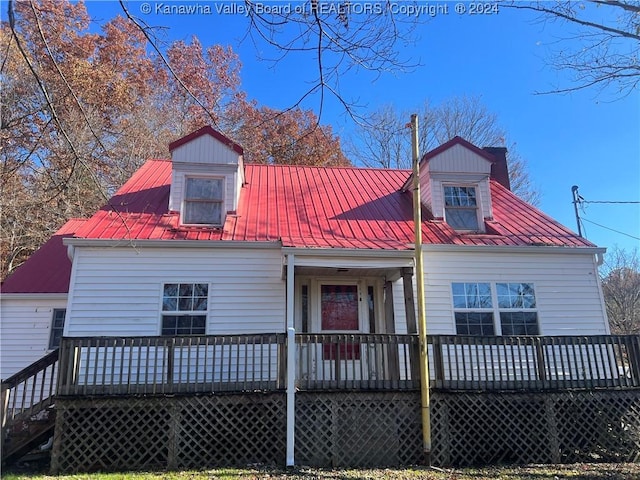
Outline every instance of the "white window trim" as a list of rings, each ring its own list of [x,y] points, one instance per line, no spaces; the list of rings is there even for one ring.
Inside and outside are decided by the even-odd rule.
[[[480,280],[458,280],[450,282],[449,287],[450,301],[452,312],[453,330],[457,336],[457,329],[455,317],[455,313],[460,312],[468,312],[493,313],[494,336],[504,336],[502,329],[502,322],[500,316],[500,312],[519,312],[523,311],[536,313],[538,330],[538,335],[543,335],[538,292],[535,282],[527,281],[505,280],[494,281]],[[482,284],[489,284],[491,293],[491,297],[492,307],[486,308],[465,309],[456,307],[454,303],[452,284],[457,283],[465,284],[469,283]],[[513,284],[515,283],[532,285],[535,297],[536,307],[531,309],[511,308],[500,308],[498,303],[497,284]]]
[[[484,233],[485,229],[482,200],[481,199],[481,191],[480,184],[475,182],[441,182],[441,188],[443,215],[444,221],[456,231],[464,233]],[[468,188],[470,187],[475,189],[476,208],[476,217],[478,228],[477,230],[471,229],[463,229],[455,228],[448,223],[447,218],[447,210],[445,190],[448,187],[464,187]],[[473,208],[471,207],[459,207],[462,208]]]
[[[162,281],[159,286],[159,319],[157,333],[158,336],[162,336],[163,315],[172,315],[176,316],[183,315],[205,315],[205,330],[204,335],[208,334],[209,328],[209,315],[211,311],[212,289],[212,285],[209,281],[189,280],[182,279],[180,280],[170,280]],[[163,307],[164,305],[164,287],[168,284],[202,284],[207,285],[207,310],[189,311],[165,311]]]
[[[180,214],[181,225],[192,227],[220,227],[224,225],[227,211],[226,204],[226,177],[223,175],[211,175],[185,174],[183,177],[183,190],[181,206],[181,216]],[[220,223],[188,223],[184,221],[186,214],[186,205],[189,200],[187,197],[187,184],[189,179],[198,179],[221,180],[222,184],[221,193],[222,200],[221,201],[221,208]],[[212,203],[217,201],[210,200],[211,204]]]

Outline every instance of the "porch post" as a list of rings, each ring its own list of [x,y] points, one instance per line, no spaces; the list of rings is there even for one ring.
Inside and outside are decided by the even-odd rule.
[[[286,300],[287,336],[287,398],[286,402],[287,416],[286,462],[286,466],[295,466],[294,454],[295,426],[295,395],[296,353],[294,319],[294,280],[295,258],[292,253],[287,256]]]
[[[409,267],[402,267],[402,275],[404,291],[405,311],[407,327],[407,334],[414,335],[418,334],[415,305],[412,280],[413,274],[413,268]],[[414,347],[411,347],[410,354],[411,377],[414,382],[420,380],[420,350],[418,344]]]
[[[393,299],[393,283],[387,280],[384,285],[384,297],[385,319],[385,333],[390,334],[395,334],[395,323]],[[389,373],[391,381],[395,382],[400,380],[399,354],[398,349],[398,345],[389,344],[387,347],[388,349],[389,365]]]

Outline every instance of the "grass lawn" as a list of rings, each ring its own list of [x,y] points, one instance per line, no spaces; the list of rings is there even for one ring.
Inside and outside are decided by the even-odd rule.
[[[437,480],[539,480],[548,479],[559,480],[563,479],[610,480],[640,480],[640,463],[625,463],[621,464],[582,464],[560,465],[539,465],[481,468],[477,469],[430,469],[419,467],[400,469],[363,469],[359,470],[347,469],[313,469],[301,467],[289,470],[265,468],[233,469],[217,469],[198,471],[135,473],[98,473],[56,476],[32,472],[24,468],[18,468],[2,473],[2,478],[8,480],[129,480],[192,480],[221,479],[225,480],[284,479],[354,480],[359,479],[414,479]]]

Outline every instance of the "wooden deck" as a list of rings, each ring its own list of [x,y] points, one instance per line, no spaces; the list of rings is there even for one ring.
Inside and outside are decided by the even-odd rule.
[[[140,467],[174,468],[190,465],[187,460],[203,465],[255,461],[283,462],[288,348],[294,348],[296,457],[306,464],[329,465],[411,464],[421,457],[419,377],[416,373],[419,338],[415,335],[355,334],[269,334],[177,337],[64,338],[60,349],[2,383],[2,415],[3,433],[55,403],[55,471],[81,471],[98,465],[107,470],[130,464]],[[487,458],[528,462],[579,460],[578,455],[624,452],[623,458],[639,458],[640,406],[640,336],[502,337],[475,337],[434,335],[427,338],[431,377],[434,459],[438,465],[468,464]],[[476,442],[483,438],[512,439],[491,451]],[[254,446],[271,442],[275,447],[256,459]],[[87,446],[99,437],[98,445],[112,445],[108,451]],[[398,449],[387,449],[391,436]],[[247,448],[233,457],[240,444]]]

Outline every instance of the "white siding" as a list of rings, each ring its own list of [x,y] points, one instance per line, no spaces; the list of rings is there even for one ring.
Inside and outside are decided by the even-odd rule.
[[[451,289],[451,282],[525,282],[534,284],[541,335],[575,335],[608,334],[609,330],[600,292],[599,281],[593,255],[530,253],[490,253],[485,250],[480,252],[425,252],[426,289],[426,300],[428,331],[433,334],[455,334]]]
[[[485,251],[479,252],[456,252],[428,251],[424,253],[427,330],[429,334],[456,334],[452,303],[451,282],[526,282],[534,284],[538,309],[541,335],[586,335],[609,334],[609,328],[603,306],[596,266],[592,255],[529,253],[489,253]],[[394,302],[396,333],[406,333],[406,323],[402,279],[394,283]],[[416,294],[415,275],[413,281],[414,297]]]
[[[0,302],[0,378],[5,379],[34,362],[49,352],[49,345],[53,308],[66,308],[66,298],[40,298],[25,294],[24,299],[8,298],[2,298]]]
[[[281,277],[282,263],[280,249],[180,248],[137,248],[128,247],[114,248],[82,247],[76,249],[74,260],[73,282],[65,331],[66,336],[147,336],[160,334],[160,314],[163,283],[180,282],[210,283],[206,334],[285,332],[285,284]]]
[[[474,152],[460,145],[455,145],[450,148],[431,158],[428,163],[428,169],[430,173],[452,173],[456,172],[461,173],[479,173],[490,174],[491,166],[491,162]]]
[[[239,154],[228,146],[209,135],[202,135],[178,147],[171,152],[173,162],[190,163],[219,164],[230,164],[237,165]]]

